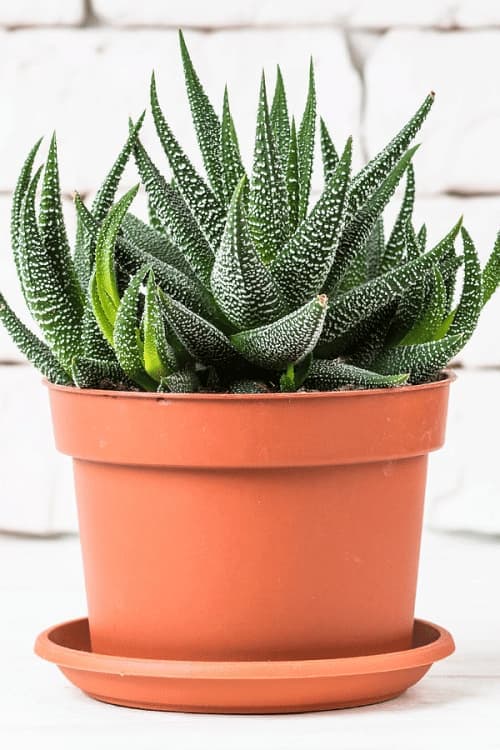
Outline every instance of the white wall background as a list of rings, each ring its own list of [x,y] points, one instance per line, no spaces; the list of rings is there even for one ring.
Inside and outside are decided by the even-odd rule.
[[[71,228],[71,191],[92,195],[126,137],[128,115],[137,116],[147,104],[148,78],[153,67],[158,72],[161,100],[172,124],[191,153],[195,153],[178,56],[176,28],[184,27],[193,58],[214,102],[221,102],[223,85],[227,80],[246,158],[250,154],[261,65],[271,74],[278,60],[284,69],[292,109],[300,113],[304,101],[309,54],[315,58],[320,109],[339,145],[352,133],[357,141],[357,165],[380,148],[412,113],[431,88],[438,93],[433,111],[419,138],[423,145],[417,156],[417,219],[427,221],[431,237],[438,238],[462,213],[484,259],[490,251],[500,223],[500,93],[498,66],[500,43],[500,3],[493,0],[420,0],[416,4],[394,0],[218,0],[43,0],[0,0],[0,288],[20,311],[22,307],[10,259],[8,219],[12,189],[22,162],[33,141],[57,128],[63,185]],[[498,444],[495,426],[500,422],[500,297],[486,310],[475,338],[461,357],[462,371],[452,393],[449,447],[434,459],[430,490],[429,523],[446,528],[500,533],[500,481],[496,467]],[[44,390],[2,331],[0,335],[0,409],[3,482],[0,492],[0,529],[45,533],[75,528],[72,494],[67,462],[57,457],[53,449]],[[146,129],[149,146],[155,143],[149,122]],[[132,169],[123,184],[137,181]]]

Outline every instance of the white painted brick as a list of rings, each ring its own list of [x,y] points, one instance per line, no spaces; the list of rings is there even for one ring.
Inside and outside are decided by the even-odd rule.
[[[42,385],[40,376],[31,367],[23,365],[2,365],[0,369],[0,418],[1,422],[0,441],[2,461],[2,484],[0,508],[0,530],[39,534],[50,534],[76,529],[76,518],[71,467],[71,460],[57,453],[54,444],[46,389]]]
[[[11,190],[23,159],[30,146],[41,135],[57,127],[63,185],[67,191],[96,189],[126,137],[128,115],[137,116],[148,103],[149,76],[153,68],[157,70],[161,102],[176,133],[197,165],[199,160],[184,90],[176,33],[172,31],[126,31],[119,33],[90,30],[28,31],[0,36],[0,92],[3,103],[3,116],[0,122],[0,190]],[[263,64],[273,80],[275,63],[281,62],[288,85],[291,109],[301,116],[305,98],[309,54],[313,54],[316,62],[318,93],[322,114],[330,124],[337,141],[341,144],[350,133],[358,137],[360,114],[360,82],[351,65],[343,36],[335,30],[278,30],[223,32],[211,34],[189,33],[188,39],[193,57],[209,93],[220,110],[224,81],[228,80],[232,105],[244,155],[249,162],[253,142],[260,70]],[[149,116],[143,137],[163,164]],[[127,177],[128,184],[137,179],[133,170]]]
[[[458,379],[451,387],[447,437],[445,447],[431,458],[429,470],[427,521],[431,527],[453,531],[469,531],[500,534],[500,476],[498,472],[498,443],[497,428],[500,418],[500,400],[498,396],[500,384],[500,370],[457,370]]]
[[[99,19],[106,23],[123,26],[145,26],[160,25],[174,27],[191,27],[214,28],[240,26],[293,25],[326,24],[343,23],[351,11],[353,5],[358,5],[350,0],[337,0],[333,4],[322,0],[310,0],[306,3],[296,0],[218,0],[210,3],[205,0],[185,0],[181,3],[158,0],[142,0],[141,4],[133,0],[93,0],[93,8]]]
[[[370,155],[379,150],[407,120],[430,89],[437,92],[436,102],[418,139],[424,145],[416,159],[419,171],[419,189],[425,192],[455,191],[468,193],[500,192],[500,149],[496,147],[500,125],[500,92],[494,72],[498,62],[498,34],[493,31],[445,34],[436,32],[392,31],[384,36],[368,59],[366,70],[367,99],[364,129]]]
[[[14,27],[25,26],[70,25],[77,25],[83,22],[85,15],[85,5],[84,0],[3,0],[0,4],[0,26]]]
[[[37,330],[26,307],[20,288],[11,250],[10,235],[10,219],[11,197],[6,195],[0,195],[0,289],[11,306],[23,321],[35,331]],[[0,362],[11,361],[23,361],[23,359],[0,323]],[[73,243],[75,228],[75,213],[70,200],[66,199],[63,206],[70,241]]]
[[[452,29],[458,26],[480,25],[479,19],[499,17],[498,4],[493,0],[419,0],[419,2],[401,2],[401,0],[365,0],[361,2],[352,1],[348,20],[349,26],[355,28],[365,28],[381,30],[397,27],[435,27],[443,29]]]

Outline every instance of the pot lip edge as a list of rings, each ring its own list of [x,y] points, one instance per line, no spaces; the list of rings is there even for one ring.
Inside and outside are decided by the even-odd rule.
[[[400,671],[405,669],[429,667],[434,663],[447,657],[455,651],[454,639],[448,630],[441,626],[426,620],[415,618],[415,623],[430,627],[438,633],[437,638],[423,645],[399,651],[348,657],[317,659],[254,661],[197,661],[142,658],[100,654],[90,651],[83,651],[58,644],[49,636],[61,627],[80,624],[89,619],[79,618],[47,628],[37,638],[33,649],[38,656],[64,669],[73,669],[78,671],[114,674],[131,677],[169,677],[179,679],[238,679],[249,680],[256,679],[313,678],[328,676],[342,677]]]
[[[393,395],[432,390],[446,388],[458,378],[454,369],[446,368],[440,371],[444,377],[423,384],[398,386],[391,388],[358,389],[331,391],[310,391],[290,393],[269,393],[247,394],[221,393],[166,393],[138,391],[122,391],[95,389],[87,389],[52,383],[43,377],[42,384],[51,391],[59,392],[82,396],[89,396],[120,399],[134,399],[160,401],[171,400],[185,402],[198,402],[205,401],[223,403],[243,402],[303,401],[316,399],[365,397],[383,395]]]

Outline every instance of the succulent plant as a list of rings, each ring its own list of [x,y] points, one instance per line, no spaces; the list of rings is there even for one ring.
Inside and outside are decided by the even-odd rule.
[[[471,337],[483,307],[500,283],[500,234],[485,268],[481,269],[475,247],[461,220],[433,248],[427,249],[425,224],[417,232],[412,219],[415,191],[412,142],[434,102],[432,92],[400,132],[358,174],[351,174],[352,140],[338,152],[323,119],[317,124],[314,70],[311,62],[306,107],[298,125],[289,115],[283,75],[278,67],[273,99],[269,103],[264,74],[260,85],[253,166],[248,178],[241,156],[226,88],[220,119],[202,87],[181,33],[180,42],[188,99],[207,177],[199,175],[175,137],[161,109],[154,75],[151,84],[151,109],[156,131],[170,166],[170,177],[163,176],[138,138],[144,117],[129,125],[128,139],[89,209],[77,193],[74,197],[78,220],[74,253],[70,249],[61,208],[56,139],[52,137],[45,166],[32,173],[40,142],[31,150],[21,170],[12,205],[12,249],[26,303],[44,340],[28,329],[0,295],[0,318],[21,351],[50,381],[84,388],[184,392],[200,390],[236,393],[390,387],[433,380]],[[124,168],[132,154],[149,201],[150,219],[147,225],[129,211],[139,185],[114,202]],[[317,128],[320,134],[324,187],[311,208],[311,180]],[[397,218],[390,232],[384,233],[383,214],[403,177],[407,181]],[[461,292],[455,293],[458,270],[463,265]],[[41,195],[37,212],[37,188],[41,179]]]

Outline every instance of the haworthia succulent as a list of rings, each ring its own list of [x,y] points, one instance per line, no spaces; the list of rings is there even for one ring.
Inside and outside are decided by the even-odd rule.
[[[177,363],[174,351],[167,340],[163,314],[161,308],[153,272],[151,270],[148,275],[145,296],[143,320],[143,356],[144,368],[150,377],[159,382],[177,369]]]
[[[222,203],[225,199],[222,175],[221,144],[221,126],[217,115],[200,81],[191,59],[182,31],[179,31],[179,37],[187,94],[199,145],[209,182],[214,193]]]
[[[441,251],[439,247],[426,254],[364,284],[356,287],[335,298],[331,301],[323,336],[324,342],[333,341],[356,324],[393,300],[404,295],[407,288],[420,278],[422,274],[436,263]]]
[[[235,189],[242,177],[245,176],[245,170],[241,158],[238,140],[230,109],[227,86],[224,91],[223,108],[221,131],[221,149],[222,169],[224,181],[224,195],[225,205],[229,204]]]
[[[17,181],[12,200],[11,215],[11,223],[10,227],[13,256],[18,276],[21,276],[19,255],[21,234],[21,224],[23,201],[30,185],[32,172],[35,159],[41,143],[42,139],[39,139],[31,149],[24,163]]]
[[[252,179],[249,194],[249,202],[248,221],[253,240],[264,262],[268,263],[274,258],[288,237],[289,229],[288,204],[286,184],[273,136],[268,108],[265,79],[262,74],[259,100]]]
[[[168,324],[174,331],[180,342],[193,357],[203,363],[216,365],[220,363],[227,363],[234,359],[236,352],[230,341],[224,333],[211,323],[195,313],[181,303],[166,295],[160,290],[160,298],[163,304],[163,310]]]
[[[464,343],[470,338],[476,327],[483,304],[482,277],[479,259],[475,247],[469,234],[463,226],[461,231],[464,249],[464,278],[462,292],[459,303],[449,330],[449,335],[462,334]]]
[[[106,338],[97,319],[92,305],[91,298],[86,300],[82,323],[82,331],[81,352],[82,358],[106,361],[112,361],[117,360],[111,345],[112,341],[112,329],[103,313],[103,320],[102,322],[108,333]]]
[[[312,362],[309,374],[305,382],[306,386],[311,389],[322,390],[354,389],[365,388],[369,389],[394,387],[405,384],[408,380],[408,374],[394,374],[384,375],[348,364],[339,359],[333,360],[317,359]]]
[[[494,248],[486,264],[482,274],[482,281],[483,297],[482,302],[484,306],[489,300],[500,284],[500,231],[497,235]]]
[[[282,73],[278,64],[276,75],[276,84],[270,114],[270,120],[273,134],[278,154],[280,158],[283,171],[285,172],[288,160],[290,136],[290,124],[286,94]]]
[[[151,81],[151,106],[157,133],[170,165],[180,191],[196,221],[212,247],[217,247],[220,241],[224,224],[224,212],[223,205],[204,181],[197,173],[192,164],[178,143],[165,119],[158,100],[154,75]]]
[[[27,303],[31,313],[39,325],[49,346],[66,371],[69,371],[73,357],[79,353],[81,342],[81,328],[83,312],[83,303],[79,294],[75,294],[73,288],[67,286],[67,281],[70,274],[64,265],[65,261],[63,256],[44,244],[37,225],[35,206],[35,195],[40,175],[40,169],[31,182],[23,202],[19,256],[22,283]]]
[[[386,246],[385,252],[382,260],[381,271],[386,272],[403,260],[406,245],[407,233],[407,226],[411,219],[413,211],[415,195],[415,183],[414,172],[411,162],[406,171],[406,186],[402,204]]]
[[[306,216],[308,209],[314,153],[316,122],[316,101],[315,82],[313,62],[311,58],[309,72],[309,83],[306,104],[302,119],[300,125],[297,138],[298,144],[299,168],[299,222]]]
[[[378,372],[382,374],[390,374],[397,372],[405,371],[410,373],[410,383],[418,384],[434,376],[462,349],[463,335],[452,335],[436,341],[406,346],[400,346],[386,349],[377,359],[372,366]]]
[[[376,189],[356,215],[348,224],[342,236],[335,265],[330,276],[328,289],[332,289],[341,279],[356,256],[364,247],[377,220],[381,215],[411,161],[417,147],[413,147],[399,161],[389,174]]]
[[[404,233],[406,248],[406,260],[413,260],[425,252],[425,242],[426,238],[424,233],[420,232],[420,240],[416,235],[412,223],[408,219]]]
[[[420,228],[417,234],[417,240],[421,253],[425,252],[426,247],[427,235],[427,228],[425,222]]]
[[[398,133],[385,148],[370,161],[353,180],[350,196],[350,210],[352,214],[356,213],[388,175],[407,149],[422,125],[434,101],[434,94],[432,91],[412,118]]]
[[[233,345],[249,362],[263,368],[275,370],[281,370],[306,358],[312,351],[318,341],[324,323],[328,302],[325,295],[319,295],[298,309],[284,317],[268,325],[245,331],[231,336],[231,341]]]
[[[211,286],[216,302],[228,320],[238,329],[252,328],[273,321],[285,314],[286,310],[278,287],[268,269],[264,264],[254,246],[247,224],[243,202],[243,195],[246,178],[242,178],[235,191],[229,210],[225,229],[211,275]]]
[[[70,379],[66,371],[60,364],[47,345],[43,342],[21,321],[10,307],[0,292],[0,321],[20,351],[49,381],[60,384],[70,384]]]
[[[346,208],[351,162],[351,142],[349,139],[342,157],[324,191],[311,213],[300,225],[296,232],[270,265],[271,273],[277,281],[291,309],[301,305],[317,291],[323,287],[331,268],[343,226]]]
[[[72,364],[72,375],[73,381],[77,387],[84,389],[115,390],[127,390],[134,389],[135,385],[125,374],[117,362],[85,357],[75,357]]]
[[[201,282],[208,288],[210,283],[210,275],[214,260],[213,250],[195,220],[181,194],[165,180],[148,155],[141,143],[137,141],[134,152],[138,169],[152,205],[159,219],[167,230],[169,235],[177,245],[181,248],[188,263]]]
[[[295,392],[300,389],[309,374],[313,357],[311,352],[307,357],[296,364],[292,363],[287,366],[286,371],[280,376],[280,388],[281,392]]]
[[[147,391],[155,391],[158,383],[145,371],[143,356],[143,344],[140,332],[139,310],[140,292],[141,286],[149,269],[143,267],[131,280],[120,302],[116,315],[113,334],[113,344],[119,364],[128,377]]]
[[[320,118],[320,128],[321,148],[323,167],[323,173],[325,184],[329,181],[337,165],[339,158],[335,147],[323,118]]]

